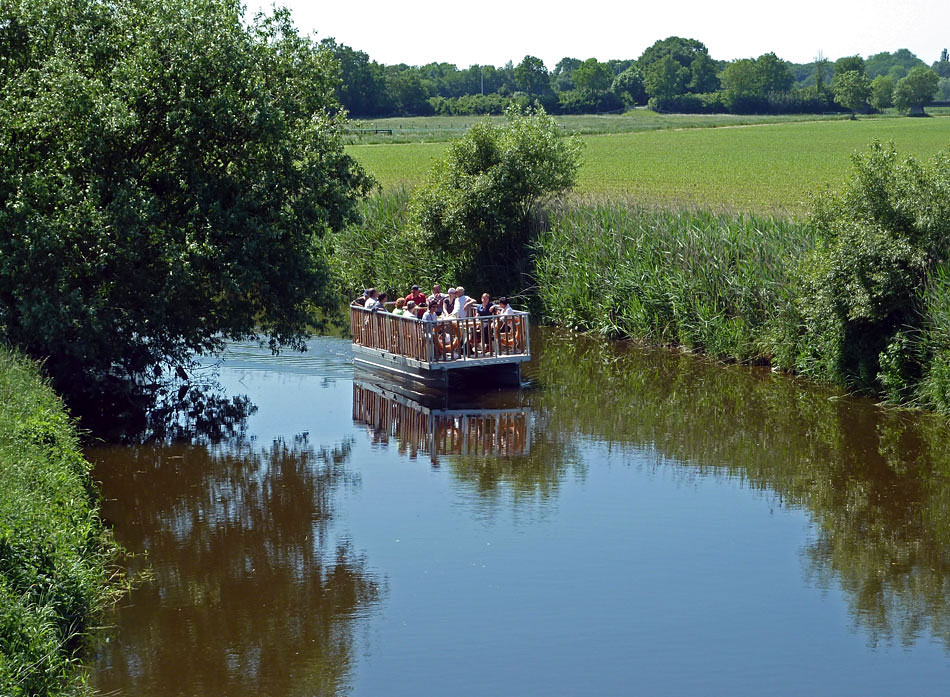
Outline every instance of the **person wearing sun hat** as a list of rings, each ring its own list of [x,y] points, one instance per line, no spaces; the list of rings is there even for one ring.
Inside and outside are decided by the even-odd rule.
[[[453,314],[456,300],[456,289],[453,287],[448,289],[447,296],[443,302],[443,315],[448,316]]]

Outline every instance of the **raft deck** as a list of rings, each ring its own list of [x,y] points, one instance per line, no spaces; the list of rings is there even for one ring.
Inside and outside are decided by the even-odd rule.
[[[411,317],[395,315],[382,311],[372,311],[355,305],[350,308],[354,361],[365,366],[384,370],[394,375],[417,380],[427,384],[448,386],[450,378],[488,379],[503,384],[520,385],[520,364],[530,359],[530,322],[528,313],[517,311],[513,314],[501,316],[441,319],[437,322],[427,322]]]

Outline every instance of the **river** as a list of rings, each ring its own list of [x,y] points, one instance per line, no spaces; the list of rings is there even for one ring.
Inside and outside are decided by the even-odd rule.
[[[103,445],[87,449],[104,497],[103,514],[132,558],[127,562],[139,585],[116,611],[94,657],[91,678],[97,690],[136,697],[334,695],[924,695],[944,693],[950,674],[950,433],[946,419],[895,411],[767,371],[542,329],[532,333],[533,361],[523,369],[524,386],[440,404],[418,404],[353,371],[349,342],[324,336],[311,341],[308,353],[274,356],[253,346],[233,345],[214,374],[225,394],[246,395],[257,409],[223,435],[140,445]]]

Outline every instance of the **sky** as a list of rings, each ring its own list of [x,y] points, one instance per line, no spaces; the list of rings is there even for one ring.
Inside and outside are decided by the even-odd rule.
[[[928,64],[938,61],[942,48],[950,46],[950,3],[945,0],[801,0],[779,3],[769,0],[653,0],[646,2],[595,0],[537,2],[533,0],[481,0],[474,2],[419,0],[359,0],[355,2],[320,2],[316,0],[283,0],[277,4],[289,7],[300,31],[320,39],[332,37],[383,64],[446,62],[465,68],[474,64],[501,66],[510,61],[517,65],[525,55],[539,56],[550,70],[565,56],[583,60],[592,57],[600,60],[636,58],[654,41],[674,35],[703,41],[713,59],[753,58],[770,51],[793,63],[810,63],[820,52],[828,59],[857,54],[866,58],[875,53],[907,48]],[[274,0],[246,0],[249,15],[260,9],[271,10]]]

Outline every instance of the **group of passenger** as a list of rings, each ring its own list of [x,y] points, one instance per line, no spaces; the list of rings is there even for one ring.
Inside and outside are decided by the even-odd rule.
[[[449,288],[447,293],[443,295],[440,283],[432,287],[432,294],[427,296],[421,291],[419,285],[413,285],[406,296],[397,298],[391,313],[395,315],[418,319],[428,322],[435,322],[443,318],[462,319],[473,317],[488,317],[498,315],[515,314],[506,297],[499,298],[494,304],[489,293],[482,293],[481,303],[466,295],[465,288],[461,286]],[[386,293],[380,293],[374,288],[367,288],[362,295],[354,300],[352,304],[376,311],[388,311],[386,307],[388,298]]]

